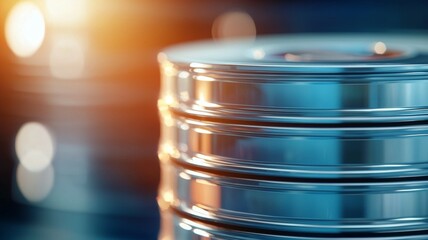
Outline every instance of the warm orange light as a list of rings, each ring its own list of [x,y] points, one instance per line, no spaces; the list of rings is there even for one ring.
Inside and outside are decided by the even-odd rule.
[[[87,17],[87,0],[45,0],[45,3],[47,11],[49,22],[54,25],[62,25],[62,26],[66,25],[68,26],[73,25],[77,25],[85,22]]]
[[[218,39],[226,39],[238,37],[256,37],[256,28],[255,23],[253,19],[248,13],[242,12],[236,11],[238,12],[229,12],[219,16],[215,20],[213,24],[212,31],[213,38]]]
[[[52,76],[62,79],[75,79],[81,77],[83,73],[85,65],[85,55],[82,42],[77,39],[70,37],[65,37],[56,40],[53,44],[52,49],[50,55],[50,69]]]
[[[31,57],[41,46],[45,37],[45,23],[44,18],[39,8],[34,4],[30,2],[21,2],[14,6],[7,17],[5,29],[5,34],[7,43],[12,52],[19,57]]]

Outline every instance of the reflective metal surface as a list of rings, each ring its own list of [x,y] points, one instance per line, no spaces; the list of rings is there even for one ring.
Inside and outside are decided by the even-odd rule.
[[[282,235],[270,233],[264,233],[246,232],[241,230],[231,229],[220,227],[184,217],[181,215],[174,214],[170,211],[163,211],[163,222],[170,224],[164,228],[163,231],[164,236],[168,239],[189,239],[204,240],[208,239],[225,240],[233,240],[237,239],[244,240],[316,240],[339,239],[343,240],[360,239],[378,240],[382,239],[397,240],[423,240],[428,238],[428,235],[424,234],[410,234],[407,236],[346,236],[324,235],[320,234],[317,236],[308,236],[308,234],[302,235],[282,234]]]
[[[158,154],[162,165],[162,182],[160,190],[161,210],[173,212],[166,224],[177,239],[425,239],[428,227],[428,151],[426,147],[428,140],[428,57],[427,36],[357,35],[312,35],[290,36],[281,36],[218,42],[205,42],[171,48],[159,55],[162,73],[162,88],[158,106],[161,118],[162,130]]]
[[[192,119],[172,115],[168,112],[163,112],[163,131],[160,150],[168,154],[177,161],[193,166],[215,171],[253,175],[316,178],[398,178],[424,176],[428,175],[428,125],[418,125],[387,127],[335,127],[337,128],[288,126],[278,127],[254,125],[230,124]]]
[[[364,182],[342,183],[295,182],[247,179],[215,175],[209,173],[185,169],[178,166],[163,166],[163,171],[169,171],[162,176],[170,175],[168,186],[172,186],[174,199],[171,204],[176,208],[197,218],[213,222],[257,229],[302,232],[332,233],[355,232],[377,233],[384,232],[420,231],[428,229],[428,181],[416,181],[373,183]]]
[[[394,122],[424,120],[427,116],[428,98],[425,93],[428,89],[428,48],[426,44],[428,37],[424,35],[412,36],[377,35],[365,36],[313,36],[285,36],[261,38],[253,42],[240,40],[223,43],[206,42],[168,49],[159,57],[163,72],[163,87],[161,101],[177,110],[193,115],[233,119],[274,122],[317,123],[368,122]],[[383,49],[379,49],[379,43],[383,44]]]

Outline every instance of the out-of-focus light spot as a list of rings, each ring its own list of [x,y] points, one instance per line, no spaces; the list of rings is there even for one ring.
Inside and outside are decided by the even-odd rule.
[[[23,167],[30,171],[35,172],[41,171],[47,168],[51,163],[53,159],[54,153],[54,141],[48,129],[44,125],[35,122],[31,122],[23,125],[19,131],[16,137],[15,146],[16,153],[19,160]]]
[[[169,95],[168,95],[164,97],[164,100],[165,104],[170,105],[174,104],[175,100],[173,96]]]
[[[62,79],[75,79],[81,77],[85,66],[85,55],[82,43],[77,40],[79,39],[67,38],[63,38],[57,40],[53,45],[50,55],[50,69],[52,76]]]
[[[381,42],[376,42],[374,45],[373,49],[375,54],[381,55],[385,53],[386,53],[387,49],[387,47],[385,43]]]
[[[7,18],[5,29],[5,35],[7,43],[12,52],[19,57],[29,57],[35,54],[35,53],[41,46],[45,37],[45,22],[42,14],[39,8],[34,4],[30,2],[21,2],[14,6]]]
[[[17,169],[16,179],[19,190],[26,199],[31,202],[37,202],[41,201],[47,197],[52,189],[54,182],[54,169],[50,166],[39,172],[30,171],[20,163]]]
[[[191,229],[192,231],[192,227],[189,225],[185,223],[181,222],[180,221],[179,225],[182,229],[190,231]]]
[[[178,76],[178,77],[182,79],[186,79],[189,78],[190,74],[189,72],[185,71],[181,71]]]
[[[175,76],[177,74],[177,70],[174,65],[174,64],[170,63],[172,62],[167,61],[163,61],[161,64],[161,67],[165,76]]]
[[[210,234],[207,232],[203,230],[199,229],[194,229],[193,232],[198,235],[203,237],[208,238],[210,237]]]
[[[174,195],[172,191],[166,191],[162,193],[162,197],[164,201],[168,203],[172,203],[174,200]]]
[[[184,123],[183,122],[180,126],[180,129],[186,131],[190,129],[188,128],[190,128],[188,124]]]
[[[259,60],[259,59],[263,59],[264,58],[266,54],[264,50],[260,49],[257,49],[253,51],[253,58]]]
[[[55,25],[74,25],[86,22],[87,14],[87,0],[45,0],[46,9],[47,9],[48,18],[51,23]]]
[[[160,149],[160,151],[166,153],[170,156],[175,158],[179,158],[180,157],[180,153],[173,145],[169,143],[162,144],[162,147]]]
[[[239,37],[256,37],[256,28],[255,23],[251,16],[244,12],[235,11],[237,12],[230,12],[223,14],[216,18],[213,24],[212,29],[212,34],[214,39],[227,39]]]

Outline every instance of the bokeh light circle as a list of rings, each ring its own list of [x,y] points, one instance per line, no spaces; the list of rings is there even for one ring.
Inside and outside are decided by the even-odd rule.
[[[39,123],[35,122],[31,122],[23,125],[18,132],[15,142],[15,148],[17,156],[19,161],[26,169],[30,171],[35,172],[41,171],[47,168],[51,163],[53,159],[54,153],[54,141],[48,129],[43,125]]]
[[[44,18],[39,8],[33,3],[25,1],[27,2],[22,2],[15,5],[10,12],[6,20],[5,33],[6,40],[9,47],[16,56],[25,58],[34,55],[41,46],[44,40],[46,27]]]

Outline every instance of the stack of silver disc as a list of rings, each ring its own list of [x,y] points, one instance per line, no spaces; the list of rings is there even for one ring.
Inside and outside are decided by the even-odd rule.
[[[159,55],[162,74],[162,89],[158,104],[162,121],[162,132],[159,149],[159,156],[163,171],[160,193],[161,208],[165,210],[164,237],[174,239],[404,239],[427,239],[428,227],[428,35],[285,35],[260,38],[254,41],[243,39],[224,42],[202,42],[170,48]]]

